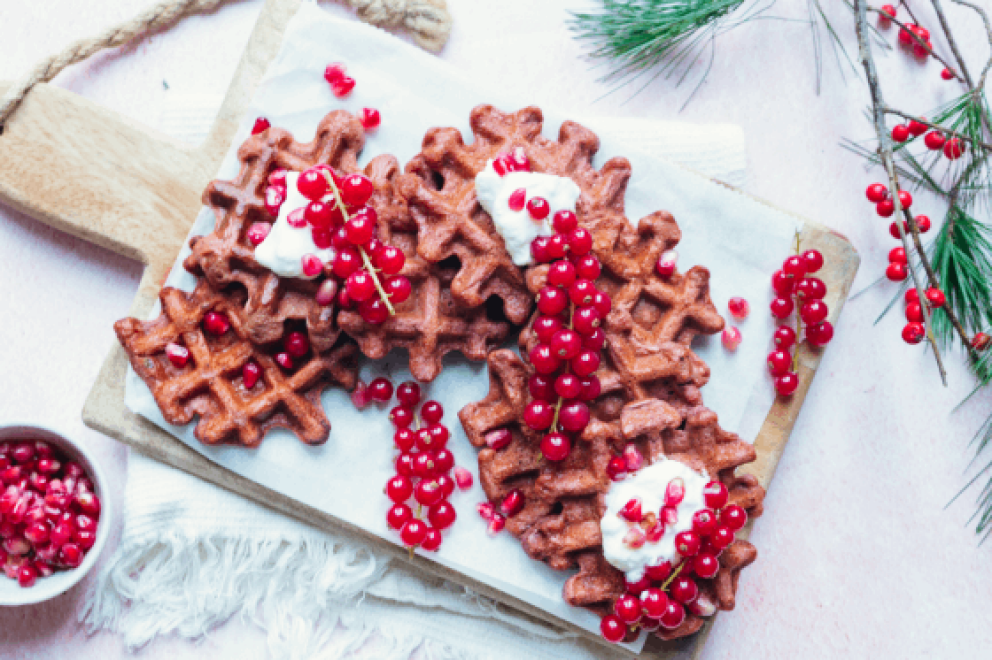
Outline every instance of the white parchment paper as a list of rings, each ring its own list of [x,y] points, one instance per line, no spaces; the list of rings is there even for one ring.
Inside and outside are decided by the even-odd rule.
[[[232,179],[240,168],[235,154],[258,115],[292,132],[299,141],[311,141],[320,118],[333,109],[375,107],[382,113],[382,126],[368,138],[360,163],[389,152],[405,163],[419,151],[423,133],[435,126],[456,126],[470,142],[469,112],[477,104],[491,103],[507,111],[526,106],[529,100],[508,98],[451,72],[443,62],[365,23],[337,20],[307,1],[288,25],[282,48],[257,89],[216,178]],[[775,324],[766,310],[772,296],[769,277],[790,250],[797,220],[668,162],[611,139],[610,124],[583,117],[582,122],[600,134],[603,143],[595,164],[619,154],[630,159],[634,174],[627,191],[627,215],[634,221],[658,208],[671,211],[683,230],[679,268],[702,264],[712,272],[712,298],[722,313],[730,296],[744,296],[751,303],[752,315],[739,325],[745,339],[735,353],[724,351],[718,337],[702,338],[693,347],[712,369],[712,379],[703,392],[706,403],[719,414],[722,426],[752,440],[774,399],[764,363]],[[165,423],[145,384],[129,368],[125,401],[131,410],[147,418],[210,459],[269,488],[363,528],[395,544],[399,540],[384,523],[388,502],[381,489],[393,472],[392,428],[385,410],[373,407],[357,412],[346,393],[336,390],[325,393],[323,403],[333,424],[330,439],[323,447],[307,447],[286,431],[271,432],[258,449],[204,446],[193,437],[193,424],[176,428]],[[484,397],[489,386],[485,366],[449,354],[442,374],[425,391],[443,404],[456,462],[476,474],[473,490],[451,496],[459,516],[438,553],[422,553],[432,559],[585,628],[598,632],[599,617],[563,602],[560,591],[569,573],[554,571],[526,556],[516,539],[505,533],[490,539],[474,505],[485,498],[478,484],[476,454],[459,426],[456,414],[463,405]],[[359,84],[346,100],[337,99],[322,77],[326,64],[342,61]],[[362,367],[363,380],[386,374],[396,383],[409,378],[405,352],[396,352],[380,362]],[[190,291],[196,282],[181,266],[189,247],[184,247],[166,283]],[[544,107],[545,135],[554,138],[568,114]],[[189,236],[212,232],[214,215],[204,208],[195,221]],[[631,646],[639,652],[644,637]]]

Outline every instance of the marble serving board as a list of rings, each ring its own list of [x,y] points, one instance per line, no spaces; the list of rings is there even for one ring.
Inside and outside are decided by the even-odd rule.
[[[0,201],[57,228],[143,262],[146,266],[130,315],[146,318],[201,206],[200,196],[228,149],[256,85],[279,50],[286,25],[299,7],[300,0],[267,0],[208,139],[198,147],[188,147],[73,94],[48,85],[36,87],[0,135]],[[400,548],[332,516],[306,506],[225,469],[125,407],[126,355],[116,345],[106,360],[83,409],[84,423],[153,457],[316,526],[347,529],[368,538],[368,544],[431,573],[462,584],[538,618],[571,627],[550,614],[488,585],[420,556],[410,556]],[[800,388],[792,397],[774,402],[754,442],[759,459],[745,468],[768,487],[820,360],[821,353],[803,348],[799,353]],[[848,241],[824,227],[802,219],[799,238],[802,249],[817,248],[825,254],[827,264],[820,275],[829,288],[830,321],[836,321],[861,260]],[[652,637],[639,657],[658,659],[700,654],[713,622],[696,636],[669,644]],[[51,178],[49,171],[74,172],[72,177]],[[8,87],[0,82],[0,95]]]

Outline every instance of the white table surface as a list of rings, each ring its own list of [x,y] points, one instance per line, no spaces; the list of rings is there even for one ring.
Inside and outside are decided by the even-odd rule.
[[[951,410],[973,386],[959,355],[949,357],[950,386],[942,389],[931,356],[900,342],[901,313],[873,323],[893,288],[883,284],[848,304],[805,404],[752,538],[760,560],[743,574],[736,612],[723,616],[707,647],[704,658],[823,657],[981,657],[992,644],[990,568],[992,543],[980,547],[968,522],[977,490],[947,506],[962,484],[972,454],[967,443],[990,410],[992,394],[984,391],[956,413]],[[608,96],[563,23],[573,2],[448,0],[454,17],[453,35],[441,57],[459,69],[528,98],[573,112],[700,122],[733,122],[746,129],[751,193],[841,231],[852,240],[864,259],[855,292],[880,276],[893,241],[862,195],[866,185],[879,177],[838,145],[843,137],[868,138],[866,86],[849,73],[842,77],[827,46],[822,90],[816,95],[812,42],[807,24],[763,19],[721,38],[710,77],[685,111],[678,111],[692,87],[659,79],[632,100],[624,91]],[[112,323],[126,313],[137,287],[141,266],[0,206],[0,364],[3,370],[0,422],[27,420],[57,425],[89,445],[104,461],[120,501],[126,476],[126,448],[82,425],[79,410],[113,340]],[[154,127],[168,94],[213,93],[226,88],[262,3],[245,0],[205,17],[193,18],[126,51],[106,54],[62,74],[55,83]],[[0,79],[14,79],[47,54],[130,16],[150,0],[55,0],[16,3],[0,1]],[[51,603],[0,612],[0,659],[113,658],[127,655],[118,638],[106,633],[88,638],[77,623],[87,583]],[[879,59],[890,103],[920,113],[958,94],[961,88],[940,79],[938,63],[921,64],[901,51]],[[170,638],[155,641],[141,654],[144,659],[236,657],[246,660],[266,657],[262,633],[233,621],[197,645]],[[974,72],[988,55],[985,36],[971,13],[944,2]],[[854,55],[853,29],[839,2],[832,17]],[[806,3],[779,2],[771,14],[804,20]],[[938,202],[920,193],[913,208],[939,219]],[[930,13],[921,10],[940,53],[949,52]]]

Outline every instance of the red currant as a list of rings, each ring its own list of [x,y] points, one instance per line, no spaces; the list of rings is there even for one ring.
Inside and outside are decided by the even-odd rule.
[[[721,509],[726,503],[729,497],[729,493],[727,487],[721,482],[717,480],[712,480],[706,484],[703,490],[704,500],[706,506],[714,510]]]
[[[554,316],[561,313],[568,306],[568,297],[562,289],[551,286],[545,286],[539,293],[537,299],[537,306],[541,313],[550,316]]]
[[[698,534],[692,531],[684,531],[676,535],[675,540],[675,546],[678,553],[684,557],[690,557],[696,555],[699,551],[701,544],[701,540]]]
[[[828,321],[824,321],[816,325],[812,326],[806,328],[806,340],[815,347],[823,347],[833,339],[834,331],[832,324]]]
[[[389,527],[395,530],[399,530],[409,521],[414,518],[410,507],[404,504],[396,504],[387,512],[387,523]]]
[[[408,428],[398,428],[394,434],[394,443],[401,452],[409,452],[414,446],[416,439],[415,433]]]
[[[393,408],[390,412],[390,421],[398,428],[408,428],[413,421],[414,414],[410,408],[401,405]]]
[[[400,531],[400,537],[405,546],[412,547],[418,546],[423,541],[427,534],[427,527],[422,521],[414,519],[407,522]]]
[[[776,346],[781,350],[787,350],[795,344],[796,336],[795,332],[790,326],[779,326],[773,335],[773,340]]]
[[[576,214],[568,210],[560,210],[555,213],[552,221],[552,225],[556,232],[564,235],[570,233],[578,226]]]
[[[416,406],[419,403],[421,394],[419,385],[412,381],[407,381],[400,384],[397,388],[396,392],[397,398],[402,406],[409,408]]]
[[[822,254],[818,250],[813,249],[805,251],[802,255],[805,264],[807,273],[813,273],[818,271],[823,266],[824,260]]]
[[[574,264],[577,277],[594,281],[601,275],[601,265],[598,259],[594,255],[588,254],[578,258]]]
[[[600,626],[601,634],[603,638],[612,643],[618,643],[624,640],[627,633],[627,627],[616,615],[608,615],[602,618]]]
[[[786,274],[781,269],[772,274],[772,286],[774,291],[781,297],[787,297],[792,294],[797,280],[793,277]]]
[[[439,402],[431,400],[426,402],[421,409],[421,415],[425,422],[432,424],[440,422],[443,417],[443,407]]]
[[[533,374],[528,381],[528,388],[530,393],[533,398],[547,402],[554,401],[556,396],[552,382],[552,380],[549,376],[540,374]]]
[[[586,404],[576,401],[564,403],[561,408],[559,414],[559,423],[566,431],[577,432],[585,428],[590,419],[590,413]]]
[[[827,305],[820,300],[811,300],[803,305],[800,311],[800,316],[805,323],[809,325],[814,325],[824,320],[827,316],[829,312]]]
[[[420,544],[421,549],[428,551],[435,551],[439,548],[443,541],[443,537],[439,530],[431,528],[429,528]]]
[[[660,589],[651,587],[644,590],[640,595],[641,607],[645,615],[651,619],[659,619],[664,613],[668,600],[667,595]]]
[[[529,356],[530,362],[536,371],[540,374],[549,374],[557,370],[561,364],[560,360],[549,345],[545,344],[539,344],[531,350]]]
[[[390,500],[397,504],[402,503],[409,499],[413,492],[413,485],[411,481],[407,476],[397,475],[388,481],[386,487],[386,493]]]
[[[565,328],[555,333],[550,345],[552,350],[557,357],[563,360],[569,360],[577,356],[582,349],[582,344],[581,337],[573,330]]]
[[[548,216],[550,212],[550,207],[546,199],[539,197],[534,197],[529,200],[526,205],[528,212],[533,219],[538,220],[542,220]]]
[[[545,430],[551,426],[554,416],[554,406],[545,401],[539,400],[534,400],[529,403],[524,411],[523,418],[528,427],[535,430]]]
[[[798,255],[793,255],[786,259],[783,264],[783,270],[785,274],[798,278],[806,274],[806,264],[802,257]]]
[[[359,314],[365,322],[374,325],[383,324],[389,317],[390,313],[384,302],[380,298],[376,297],[365,301],[359,304]]]
[[[625,594],[616,600],[614,606],[614,611],[616,615],[623,623],[630,624],[634,623],[640,619],[642,613],[640,600],[635,596],[631,594]]]
[[[571,447],[568,438],[560,433],[551,433],[543,436],[540,446],[541,452],[546,459],[552,461],[559,461],[563,460],[569,455]]]
[[[700,577],[706,579],[713,578],[719,570],[720,565],[717,557],[709,553],[701,553],[694,558],[693,563],[693,571]]]
[[[747,513],[743,508],[737,505],[730,505],[723,508],[720,514],[720,523],[732,531],[740,530],[747,523]]]
[[[798,387],[799,383],[797,373],[789,372],[775,378],[775,387],[778,394],[784,396],[788,396],[794,393]]]
[[[579,354],[570,361],[570,366],[573,372],[578,375],[583,377],[588,376],[595,372],[600,367],[600,358],[599,354],[589,350],[582,350]]]
[[[577,227],[569,233],[567,241],[571,254],[581,256],[589,253],[592,248],[593,239],[591,233],[586,229],[582,227]]]
[[[320,200],[328,191],[328,184],[322,170],[316,167],[312,167],[301,174],[297,181],[297,189],[303,196],[312,201]]]
[[[582,307],[575,310],[573,314],[572,321],[573,328],[584,337],[588,337],[597,331],[601,323],[601,317],[599,312],[593,307]]]
[[[673,599],[669,599],[663,614],[659,619],[661,626],[670,630],[677,628],[685,621],[685,609],[683,605]]]
[[[581,387],[581,391],[579,395],[579,399],[585,401],[592,401],[599,397],[601,390],[601,384],[599,378],[594,374],[580,379]]]
[[[341,197],[344,203],[349,206],[361,206],[366,204],[372,195],[375,189],[374,185],[369,178],[361,174],[351,174],[342,180],[340,186],[340,191]]]
[[[455,509],[451,504],[446,501],[441,501],[432,506],[428,514],[428,519],[433,527],[441,530],[446,529],[454,523],[457,517]]]
[[[775,298],[770,305],[770,310],[773,316],[777,318],[784,319],[791,315],[794,309],[794,304],[791,298]]]

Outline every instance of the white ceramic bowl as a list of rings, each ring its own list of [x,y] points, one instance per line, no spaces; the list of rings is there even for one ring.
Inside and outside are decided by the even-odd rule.
[[[113,519],[113,511],[106,478],[93,456],[82,446],[75,443],[56,430],[26,423],[2,423],[0,427],[0,442],[24,439],[39,439],[50,443],[64,454],[82,465],[94,483],[94,487],[101,504],[100,518],[95,544],[87,553],[82,564],[74,569],[56,571],[52,576],[45,578],[39,577],[33,587],[21,588],[16,580],[11,580],[0,572],[0,606],[17,606],[39,603],[63,594],[79,582],[94,566],[108,539]]]

